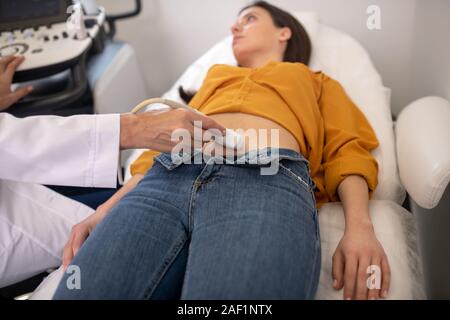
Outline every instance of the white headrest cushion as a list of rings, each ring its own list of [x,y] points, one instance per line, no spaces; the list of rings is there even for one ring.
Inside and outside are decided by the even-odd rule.
[[[305,29],[310,37],[312,39],[316,38],[318,32],[320,21],[319,16],[317,12],[309,11],[295,11],[291,13],[302,25]]]

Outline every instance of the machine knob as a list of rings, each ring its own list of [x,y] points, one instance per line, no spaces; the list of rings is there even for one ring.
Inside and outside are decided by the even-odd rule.
[[[13,35],[15,34],[11,32],[7,32],[5,35],[6,41],[8,43],[14,42],[16,39],[15,35]]]
[[[24,39],[28,39],[33,37],[34,35],[33,29],[32,29],[28,28],[30,29],[25,29],[23,33],[23,35]]]

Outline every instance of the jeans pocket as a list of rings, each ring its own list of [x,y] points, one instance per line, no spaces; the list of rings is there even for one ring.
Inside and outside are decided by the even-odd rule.
[[[286,160],[283,160],[279,162],[280,172],[291,178],[296,182],[299,184],[309,192],[313,192],[312,191],[314,187],[311,183],[312,179],[310,178],[308,174],[301,174],[300,172],[296,172],[300,170],[295,170],[290,163],[288,164]],[[292,162],[294,161],[290,161],[288,162]],[[304,164],[299,164],[302,165]]]
[[[173,159],[171,154],[169,153],[161,153],[161,154],[157,156],[154,160],[170,171],[180,166],[184,161],[186,160],[181,157]]]
[[[202,164],[204,159],[202,152],[198,150],[195,150],[191,153],[162,153],[155,157],[155,161],[163,166],[170,171],[184,164]]]

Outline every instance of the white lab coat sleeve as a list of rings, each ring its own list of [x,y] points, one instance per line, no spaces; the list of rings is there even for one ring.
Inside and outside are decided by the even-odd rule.
[[[119,158],[120,130],[120,118],[119,114],[101,115],[80,115],[68,117],[46,116],[38,116],[19,119],[5,113],[0,113],[0,179],[27,182],[50,185],[65,185],[87,187],[116,187]]]

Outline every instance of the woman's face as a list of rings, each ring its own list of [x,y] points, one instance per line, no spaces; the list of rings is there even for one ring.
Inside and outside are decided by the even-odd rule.
[[[265,9],[258,7],[250,7],[241,12],[235,24],[230,28],[233,35],[233,52],[240,66],[253,66],[255,60],[272,59],[282,61],[287,44],[290,37],[291,33],[289,28],[279,28],[274,25],[272,18],[269,13]]]

